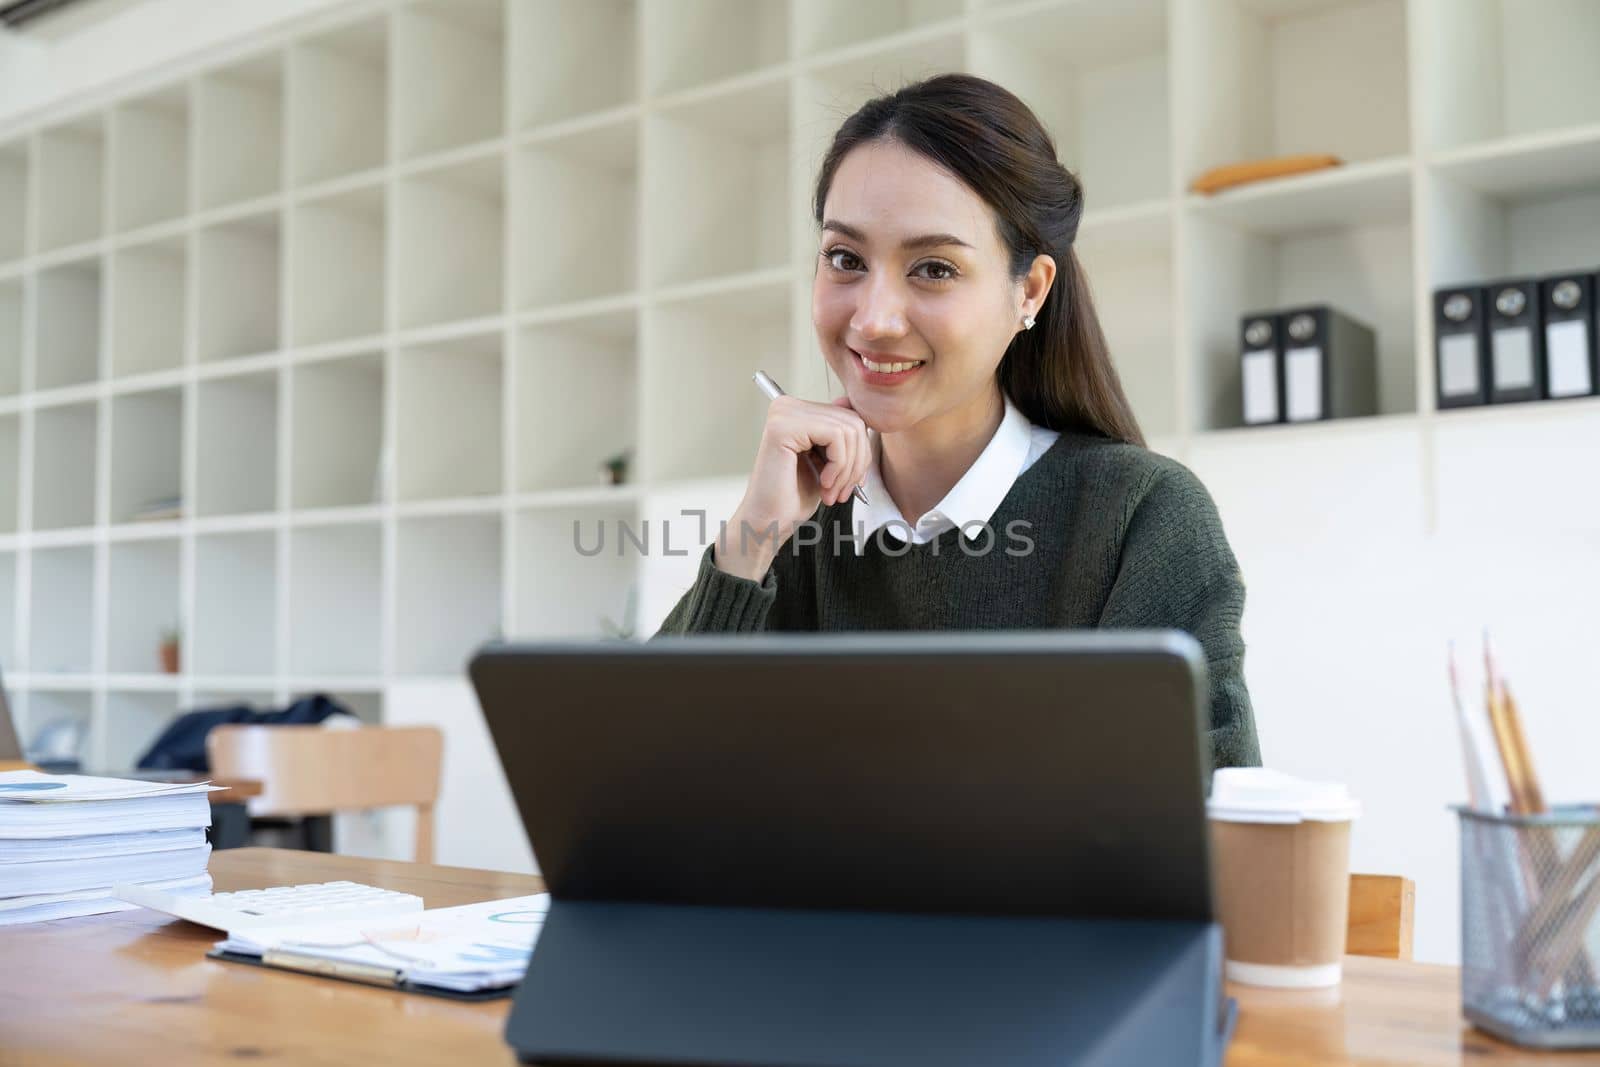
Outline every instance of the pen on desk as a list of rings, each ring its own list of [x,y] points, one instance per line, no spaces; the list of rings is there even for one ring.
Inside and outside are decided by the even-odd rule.
[[[753,376],[754,382],[771,401],[786,395],[780,386],[768,375],[763,371],[757,371]],[[859,484],[854,487],[852,495],[865,506],[871,506],[862,488]],[[817,477],[820,485],[820,471],[812,455],[807,453],[804,457],[813,474]]]

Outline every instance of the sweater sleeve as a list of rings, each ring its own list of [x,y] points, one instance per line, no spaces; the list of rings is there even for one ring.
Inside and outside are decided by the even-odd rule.
[[[1194,474],[1178,464],[1159,467],[1129,517],[1113,584],[1100,619],[1101,628],[1179,629],[1195,637],[1205,653],[1210,687],[1210,746],[1213,767],[1260,765],[1261,758],[1252,708],[1243,673],[1244,645],[1240,630],[1245,591],[1241,573],[1210,495]]]
[[[695,582],[681,598],[663,622],[655,636],[707,633],[733,633],[761,631],[766,628],[777,595],[777,577],[772,569],[759,582],[731,575],[717,568],[714,561],[715,542],[703,552]]]

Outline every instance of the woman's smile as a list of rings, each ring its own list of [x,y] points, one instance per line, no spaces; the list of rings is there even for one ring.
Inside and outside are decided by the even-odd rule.
[[[925,364],[925,360],[914,360],[884,352],[866,352],[850,349],[854,358],[853,362],[866,385],[898,385],[909,381]]]

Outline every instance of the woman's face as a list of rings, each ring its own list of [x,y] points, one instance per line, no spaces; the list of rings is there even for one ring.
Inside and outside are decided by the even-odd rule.
[[[854,148],[838,165],[826,199],[813,292],[813,321],[821,348],[858,414],[879,433],[900,433],[925,419],[975,404],[990,404],[997,367],[1024,314],[1036,314],[1037,303],[1027,301],[1023,281],[1012,281],[992,210],[965,184],[921,155],[893,141],[877,141]]]

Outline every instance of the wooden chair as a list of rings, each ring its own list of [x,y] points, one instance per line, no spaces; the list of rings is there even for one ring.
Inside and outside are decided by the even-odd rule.
[[[208,732],[206,745],[211,769],[216,778],[254,779],[262,782],[262,793],[247,802],[251,816],[314,816],[392,806],[414,806],[417,810],[414,860],[425,864],[433,860],[434,807],[440,788],[443,737],[435,727],[363,727],[356,729],[329,729],[319,726],[221,725]]]
[[[1346,950],[1348,954],[1404,960],[1412,959],[1415,886],[1412,880],[1397,876],[1353,874],[1350,881],[1349,906]]]

